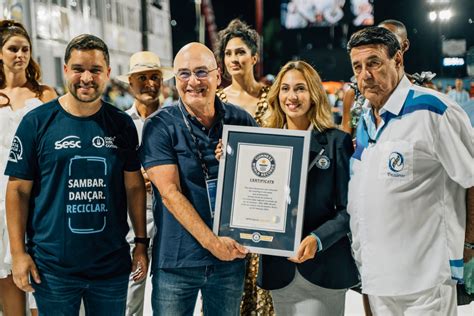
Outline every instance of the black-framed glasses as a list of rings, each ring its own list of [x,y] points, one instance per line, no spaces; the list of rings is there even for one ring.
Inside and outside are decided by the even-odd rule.
[[[183,81],[188,81],[191,77],[193,75],[199,80],[203,80],[208,78],[210,72],[217,70],[217,66],[216,68],[209,70],[204,68],[202,69],[198,69],[193,71],[188,69],[184,69],[180,70],[175,74],[177,78]]]

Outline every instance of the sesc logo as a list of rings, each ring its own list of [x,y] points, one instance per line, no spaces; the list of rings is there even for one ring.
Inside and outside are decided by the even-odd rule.
[[[67,136],[60,140],[55,142],[55,149],[57,150],[64,149],[81,148],[81,142],[79,137],[77,136],[69,135],[71,136]]]

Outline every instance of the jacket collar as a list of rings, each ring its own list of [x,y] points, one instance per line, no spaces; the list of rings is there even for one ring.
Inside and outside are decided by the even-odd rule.
[[[390,112],[396,116],[398,116],[403,106],[403,102],[400,102],[400,100],[405,100],[412,86],[412,84],[406,76],[404,75],[393,92],[392,93],[387,101],[379,112],[380,115],[386,112]],[[371,107],[370,103],[367,99],[363,106],[370,109]]]

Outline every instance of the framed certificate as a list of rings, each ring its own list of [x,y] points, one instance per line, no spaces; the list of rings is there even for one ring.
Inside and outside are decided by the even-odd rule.
[[[223,129],[223,146],[224,152],[220,161],[213,231],[219,236],[231,237],[254,253],[290,257],[294,255],[301,241],[310,139],[310,132],[268,128],[248,127],[225,125]]]

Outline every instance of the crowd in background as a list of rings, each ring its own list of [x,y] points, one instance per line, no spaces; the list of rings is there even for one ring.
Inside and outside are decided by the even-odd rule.
[[[316,314],[343,315],[346,291],[350,288],[365,294],[366,314],[384,315],[385,310],[433,310],[424,300],[444,300],[443,312],[456,310],[456,286],[451,280],[462,280],[463,258],[472,265],[473,233],[466,230],[466,196],[473,191],[472,163],[474,151],[471,127],[459,105],[467,111],[472,123],[472,84],[458,79],[442,88],[430,79],[422,84],[404,70],[403,55],[409,42],[386,26],[369,27],[352,35],[348,47],[356,83],[323,83],[316,69],[302,60],[287,61],[276,76],[255,77],[259,40],[258,33],[240,20],[234,20],[218,34],[220,41],[215,53],[201,43],[188,43],[175,55],[174,68],[162,67],[158,56],[151,52],[136,52],[130,59],[130,71],[109,82],[110,65],[107,44],[89,33],[78,36],[69,43],[65,54],[66,94],[57,98],[52,88],[40,85],[27,66],[32,64],[30,39],[21,25],[10,22],[3,27],[2,60],[4,76],[0,78],[0,108],[9,127],[1,143],[8,159],[2,184],[6,194],[6,212],[13,263],[5,261],[1,288],[16,291],[17,310],[24,309],[25,295],[18,290],[35,293],[40,313],[54,311],[75,315],[83,299],[87,314],[109,310],[121,315],[130,305],[126,287],[146,279],[148,268],[147,254],[152,256],[153,285],[152,304],[156,314],[188,314],[194,307],[198,290],[202,293],[204,315],[235,315],[255,311],[285,315]],[[251,254],[240,241],[213,232],[214,202],[224,125],[258,126],[310,132],[311,142],[301,242],[291,258]],[[357,117],[359,124],[351,125],[353,136],[339,128],[344,122],[345,99],[350,91],[363,96],[365,107],[356,115],[352,110],[346,122]],[[57,289],[65,286],[77,290],[66,303]],[[96,294],[113,288],[117,303]],[[436,254],[429,260],[418,260],[418,252],[433,250]],[[7,238],[2,239],[3,255],[9,256]],[[395,262],[400,257],[414,274]],[[143,292],[132,299],[143,305]],[[352,94],[349,104],[361,105]],[[145,230],[149,222],[156,236]],[[432,147],[419,149],[419,145],[433,143]],[[126,232],[133,232],[133,238],[125,240]],[[69,227],[61,229],[67,215]],[[221,77],[230,84],[221,86]],[[472,197],[467,198],[472,213]],[[444,90],[448,97],[433,90]],[[366,194],[378,190],[376,197]],[[166,82],[174,76],[175,84]],[[0,228],[7,230],[5,220]],[[29,245],[25,245],[25,230]]]
[[[449,95],[453,95],[456,90],[456,82],[458,82],[458,87],[459,91],[464,91],[463,95],[467,96],[467,100],[463,98],[462,102],[458,102],[468,113],[470,118],[474,123],[474,82],[469,79],[461,79],[452,79],[436,80],[432,83],[431,88]],[[104,100],[111,103],[118,108],[125,111],[130,108],[133,103],[133,98],[129,91],[128,85],[123,84],[116,80],[111,80],[106,89],[103,96]],[[325,89],[332,108],[335,124],[340,125],[342,120],[343,100],[345,92],[350,88],[350,84],[342,81],[339,84],[340,88],[334,89]],[[167,106],[178,100],[179,97],[173,82],[164,83],[160,98],[162,107]],[[261,77],[259,81],[265,83],[269,86],[273,83],[274,77],[271,73]],[[463,85],[459,85],[460,81]]]

